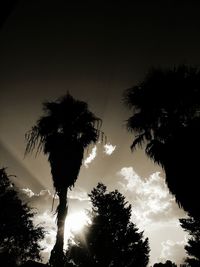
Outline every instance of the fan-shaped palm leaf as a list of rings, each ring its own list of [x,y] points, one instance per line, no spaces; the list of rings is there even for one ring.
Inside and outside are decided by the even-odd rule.
[[[137,146],[144,146],[148,156],[163,167],[166,173],[166,181],[171,192],[175,195],[177,202],[193,215],[200,216],[200,207],[196,202],[196,198],[199,198],[198,188],[199,172],[198,167],[199,163],[199,158],[194,155],[199,154],[200,148],[200,143],[199,139],[200,133],[200,69],[188,67],[184,65],[165,70],[159,69],[154,69],[149,72],[143,81],[136,86],[125,91],[124,98],[124,102],[133,112],[132,116],[128,119],[127,124],[128,130],[134,133],[136,137],[131,146],[131,150]]]

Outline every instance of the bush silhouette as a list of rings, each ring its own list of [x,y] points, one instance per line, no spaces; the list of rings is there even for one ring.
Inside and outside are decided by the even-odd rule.
[[[15,264],[22,263],[29,259],[40,260],[40,252],[42,249],[40,245],[39,246],[39,241],[44,238],[44,229],[39,226],[34,226],[33,222],[32,220],[35,214],[27,205],[22,202],[17,193],[16,187],[12,184],[4,168],[1,168],[0,171],[0,232],[0,266],[15,266]]]

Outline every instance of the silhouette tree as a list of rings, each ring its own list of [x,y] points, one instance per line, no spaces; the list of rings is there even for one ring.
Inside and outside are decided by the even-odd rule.
[[[67,213],[67,192],[74,184],[77,178],[82,162],[84,151],[85,148],[93,142],[94,143],[98,140],[100,132],[101,120],[88,110],[88,106],[87,103],[74,99],[68,92],[66,95],[54,102],[48,102],[43,104],[43,108],[45,115],[39,119],[34,127],[26,135],[27,145],[25,154],[31,152],[36,148],[37,153],[43,150],[44,154],[48,154],[48,160],[50,164],[54,187],[59,198],[59,204],[57,208],[57,231],[56,242],[51,254],[50,261],[50,265],[55,266],[62,266],[63,264],[64,224]]]
[[[117,266],[129,267],[134,266],[140,267],[147,266],[149,259],[149,248],[148,239],[143,239],[143,232],[139,232],[134,223],[130,222],[131,214],[131,205],[128,205],[123,195],[116,190],[112,192],[107,192],[105,185],[99,183],[92,191],[89,195],[92,203],[92,212],[90,213],[91,223],[87,225],[85,232],[75,235],[73,242],[69,243],[69,248],[67,252],[67,261],[75,264],[75,266],[82,267],[89,267],[96,266],[100,267]]]
[[[19,197],[15,187],[11,182],[4,168],[1,168],[0,171],[0,232],[0,266],[14,266],[18,263],[22,263],[28,259],[32,259],[41,260],[40,253],[42,249],[40,245],[39,246],[39,241],[44,238],[44,229],[39,226],[34,226],[33,222],[32,220],[35,214],[28,206],[21,201]]]
[[[148,156],[164,168],[166,175],[166,181],[170,190],[175,196],[177,202],[181,206],[193,216],[200,216],[200,205],[196,205],[199,199],[198,175],[199,157],[196,156],[200,150],[200,72],[198,69],[185,66],[180,66],[170,70],[154,69],[148,73],[145,79],[136,86],[125,91],[124,97],[124,101],[127,106],[132,109],[133,114],[127,121],[127,129],[135,134],[135,138],[130,149],[134,150],[137,146],[144,147]]]
[[[180,223],[182,228],[189,233],[190,237],[186,246],[185,245],[185,249],[189,257],[186,259],[186,263],[187,263],[192,267],[200,267],[200,220],[199,218],[195,218],[191,217],[190,218],[186,218],[180,219]]]
[[[156,263],[152,266],[155,267],[177,267],[177,265],[169,260],[168,260],[164,263]]]

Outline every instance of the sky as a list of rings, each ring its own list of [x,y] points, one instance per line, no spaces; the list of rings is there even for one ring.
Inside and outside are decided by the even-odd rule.
[[[91,111],[103,120],[102,129],[107,137],[107,144],[99,143],[85,152],[85,156],[75,188],[69,194],[70,213],[87,209],[91,206],[87,194],[100,181],[106,184],[108,190],[119,189],[133,206],[132,219],[150,240],[151,250],[151,264],[157,261],[171,259],[179,264],[185,256],[183,247],[186,241],[186,234],[178,224],[178,218],[184,217],[185,213],[179,208],[170,194],[164,182],[164,174],[161,168],[148,159],[143,150],[139,149],[132,154],[130,147],[133,135],[127,132],[125,124],[131,113],[123,104],[122,97],[124,90],[133,86],[143,79],[150,67],[169,67],[183,63],[198,66],[200,61],[199,49],[200,45],[200,31],[199,5],[197,1],[135,1],[131,4],[119,3],[113,4],[97,1],[97,7],[91,2],[78,3],[79,1],[70,4],[65,1],[24,1],[20,0],[17,5],[0,30],[0,145],[0,165],[7,167],[8,173],[17,175],[14,181],[21,190],[30,205],[38,208],[37,222],[45,222],[49,231],[48,238],[44,241],[47,247],[46,256],[53,245],[55,234],[55,221],[51,211],[52,199],[54,194],[49,165],[45,156],[24,155],[26,145],[24,136],[42,114],[42,102],[49,100],[54,100],[68,91],[76,98],[87,102]]]

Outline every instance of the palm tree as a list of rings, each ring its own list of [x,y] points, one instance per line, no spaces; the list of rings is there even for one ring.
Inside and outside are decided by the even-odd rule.
[[[200,207],[197,203],[200,195],[198,186],[199,172],[198,168],[200,163],[198,155],[200,150],[200,72],[197,68],[193,68],[184,65],[164,70],[160,69],[153,69],[148,73],[143,82],[125,91],[124,98],[125,103],[133,112],[132,116],[127,120],[127,129],[135,134],[135,138],[130,149],[134,150],[137,146],[144,147],[146,152],[149,157],[162,166],[166,174],[166,181],[170,190],[175,195],[177,203],[181,206],[193,216],[200,216]]]
[[[64,225],[67,212],[67,189],[72,187],[77,179],[82,162],[85,148],[98,140],[100,134],[101,120],[88,110],[88,106],[87,103],[74,99],[68,92],[65,96],[54,102],[47,102],[43,104],[43,109],[45,113],[26,135],[27,144],[25,154],[32,152],[36,147],[36,154],[42,150],[47,155],[51,168],[52,177],[55,190],[59,198],[59,204],[57,208],[57,233],[55,245],[51,253],[50,262],[51,266],[62,266],[63,262],[64,229]]]

